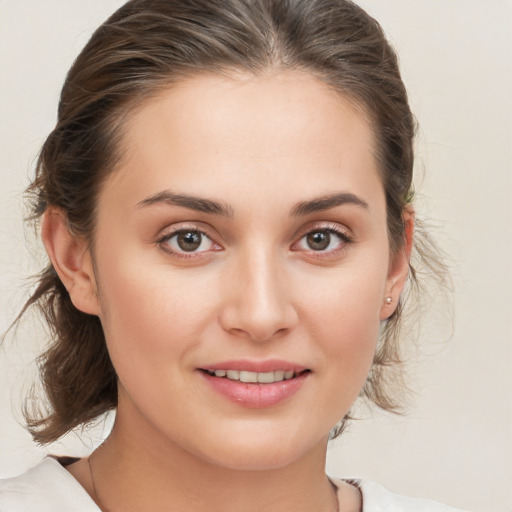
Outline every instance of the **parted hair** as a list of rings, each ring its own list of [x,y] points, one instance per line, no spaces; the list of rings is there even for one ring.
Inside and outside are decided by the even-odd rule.
[[[104,180],[115,168],[118,160],[123,119],[162,89],[194,75],[208,73],[225,73],[240,70],[258,75],[269,71],[302,70],[313,75],[360,106],[371,120],[380,172],[385,191],[390,249],[395,253],[404,247],[403,211],[412,202],[413,147],[415,124],[399,69],[397,57],[378,23],[358,6],[346,0],[133,0],[126,3],[96,30],[69,70],[61,93],[56,126],[44,143],[37,162],[35,176],[28,190],[33,221],[37,222],[48,207],[56,207],[64,214],[70,231],[75,236],[84,238],[94,250],[97,197]],[[90,422],[117,405],[117,376],[109,357],[100,318],[77,310],[53,267],[50,263],[37,277],[37,286],[21,313],[33,306],[38,307],[48,325],[51,339],[48,349],[39,358],[40,375],[46,396],[45,410],[27,412],[28,427],[37,443],[50,443],[76,427]],[[397,411],[401,405],[399,328],[402,322],[402,297],[394,314],[383,323],[371,371],[361,394],[382,409]],[[409,290],[414,288],[416,273],[410,265]],[[427,245],[423,244],[423,261],[434,268],[435,264],[426,257]],[[341,433],[348,416],[332,432],[333,437]]]

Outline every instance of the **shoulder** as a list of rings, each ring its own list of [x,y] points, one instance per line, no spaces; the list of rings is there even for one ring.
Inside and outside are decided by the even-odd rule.
[[[359,488],[361,492],[363,500],[363,512],[467,512],[435,501],[408,497],[395,494],[391,492],[381,485],[373,482],[362,480],[354,479],[348,481]]]
[[[16,477],[0,480],[0,512],[100,512],[89,496],[76,480],[53,458],[48,457],[25,473]]]

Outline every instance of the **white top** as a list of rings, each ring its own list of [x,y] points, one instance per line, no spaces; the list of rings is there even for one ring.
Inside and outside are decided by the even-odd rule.
[[[79,483],[58,461],[52,458],[45,458],[42,462],[22,475],[8,479],[0,480],[0,512],[101,512],[98,507]],[[464,512],[454,508],[429,500],[423,500],[395,495],[376,483],[359,480],[350,480],[350,482],[358,486],[362,493],[363,499],[363,512]]]

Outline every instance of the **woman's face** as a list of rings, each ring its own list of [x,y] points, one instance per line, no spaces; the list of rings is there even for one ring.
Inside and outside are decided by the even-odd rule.
[[[202,459],[228,467],[257,469],[282,466],[318,449],[324,450],[329,430],[345,415],[361,389],[371,365],[381,319],[390,315],[394,307],[384,303],[386,295],[398,296],[403,263],[392,264],[388,246],[385,196],[374,156],[372,131],[362,111],[309,75],[297,72],[285,72],[262,78],[240,75],[230,79],[206,75],[167,89],[136,112],[125,124],[122,162],[102,187],[98,206],[94,258],[99,300],[98,311],[104,327],[109,351],[119,377],[119,421],[129,422],[133,430]]]

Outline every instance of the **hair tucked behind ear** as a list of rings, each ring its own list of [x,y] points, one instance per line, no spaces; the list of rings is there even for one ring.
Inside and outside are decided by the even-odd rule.
[[[25,306],[37,305],[50,329],[52,344],[39,358],[41,378],[51,409],[44,414],[40,409],[25,410],[28,426],[37,441],[43,443],[54,441],[70,430],[78,425],[92,421],[98,416],[116,406],[117,402],[117,388],[116,375],[107,351],[102,327],[98,317],[85,314],[74,307],[66,290],[53,269],[49,267],[40,275],[38,288]]]
[[[42,148],[29,194],[32,199],[33,219],[37,220],[49,206],[58,208],[65,216],[73,235],[85,238],[94,250],[95,211],[98,193],[106,177],[116,168],[121,130],[125,116],[161,89],[195,74],[218,73],[237,69],[258,74],[289,69],[298,69],[311,73],[361,106],[372,119],[378,159],[387,200],[387,217],[390,246],[394,254],[403,247],[404,235],[402,213],[411,200],[414,124],[395,54],[377,22],[351,1],[342,0],[132,0],[119,9],[95,32],[69,71],[61,94],[57,124]],[[76,310],[52,266],[48,266],[39,276],[38,287],[23,309],[37,305],[50,327],[53,342],[40,359],[41,377],[47,394],[49,409],[47,413],[29,418],[28,425],[35,439],[42,444],[54,441],[71,429],[117,406],[116,375],[107,353],[103,331],[98,318]],[[366,397],[385,410],[398,410],[395,382],[399,382],[400,353],[398,339],[403,307],[401,302],[394,314],[385,323],[373,366],[363,392]],[[417,254],[417,261],[441,277],[444,270],[435,257],[435,249],[427,242]],[[416,274],[411,267],[410,295],[414,294]]]

